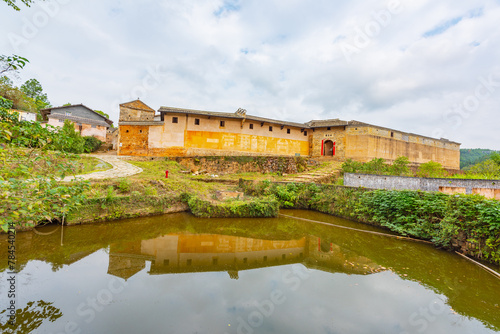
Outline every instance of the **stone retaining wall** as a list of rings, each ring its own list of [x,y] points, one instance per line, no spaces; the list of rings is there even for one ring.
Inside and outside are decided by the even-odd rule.
[[[489,198],[494,198],[500,200],[500,180],[459,179],[441,178],[425,178],[378,175],[364,174],[344,173],[344,185],[352,187],[362,187],[374,189],[401,190],[416,190],[441,192],[451,194],[459,193],[468,194],[479,194]]]

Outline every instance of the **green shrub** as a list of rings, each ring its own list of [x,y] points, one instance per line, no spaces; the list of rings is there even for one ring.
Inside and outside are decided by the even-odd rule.
[[[361,170],[363,173],[370,174],[375,174],[380,175],[386,173],[388,169],[388,166],[383,158],[375,158],[370,161],[364,164],[363,165]]]
[[[100,148],[103,143],[103,142],[96,138],[92,136],[85,136],[83,137],[84,141],[84,152],[89,153],[95,152],[96,151]]]
[[[390,174],[392,175],[399,176],[406,176],[410,174],[409,164],[410,162],[408,158],[404,156],[399,156],[388,169]]]
[[[114,200],[116,196],[116,194],[113,186],[108,186],[106,191],[106,195],[105,200],[108,202],[110,202]]]
[[[446,176],[446,171],[439,162],[430,161],[429,162],[421,164],[417,172],[417,176],[421,177],[434,178],[441,178]]]
[[[209,201],[203,200],[195,196],[189,196],[187,203],[194,216],[201,217],[220,218],[224,217],[231,218],[258,217],[276,217],[279,212],[279,203],[273,196],[247,200],[237,200],[222,202],[215,204]]]
[[[351,159],[348,159],[342,164],[341,169],[342,173],[360,173],[363,168],[363,163],[361,162],[355,161]]]
[[[120,192],[125,193],[130,191],[130,182],[125,178],[121,178],[117,187]]]

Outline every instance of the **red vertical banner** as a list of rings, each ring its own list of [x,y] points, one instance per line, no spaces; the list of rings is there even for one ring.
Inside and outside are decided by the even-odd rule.
[[[321,145],[321,156],[325,155],[324,154],[324,140],[322,140]]]
[[[334,142],[333,145],[333,154],[331,155],[335,156],[336,152],[336,142]]]

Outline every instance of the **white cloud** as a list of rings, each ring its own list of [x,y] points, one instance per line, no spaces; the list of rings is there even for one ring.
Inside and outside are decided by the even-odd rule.
[[[252,114],[304,122],[314,118],[332,118],[355,119],[431,136],[439,129],[449,139],[462,142],[464,147],[480,147],[500,149],[497,126],[499,120],[500,86],[458,125],[455,118],[451,124],[448,110],[474,92],[480,78],[495,74],[500,82],[499,47],[500,33],[497,27],[500,16],[500,4],[495,0],[467,1],[401,1],[401,10],[377,27],[376,13],[389,10],[391,1],[357,1],[348,3],[337,1],[237,1],[207,0],[194,2],[118,0],[92,3],[74,0],[63,6],[28,39],[22,33],[41,11],[40,3],[17,12],[4,5],[0,15],[2,39],[0,46],[3,54],[17,53],[30,59],[30,64],[21,73],[21,81],[35,77],[42,83],[52,103],[58,105],[68,102],[79,103],[110,113],[113,120],[119,118],[115,101],[124,102],[139,96],[155,109],[162,105],[232,112],[241,106]],[[354,45],[360,30],[373,35],[352,55],[350,63],[346,59],[340,45]],[[9,38],[12,33],[26,39],[15,49]],[[147,79],[152,69],[159,69],[155,80]]]

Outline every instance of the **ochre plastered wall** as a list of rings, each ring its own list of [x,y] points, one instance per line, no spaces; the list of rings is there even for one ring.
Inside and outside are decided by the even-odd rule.
[[[154,110],[139,101],[120,105],[120,134],[118,154],[127,155],[160,156],[230,155],[296,155],[321,157],[322,143],[330,139],[335,145],[335,158],[340,160],[351,159],[366,162],[376,158],[382,158],[390,162],[401,156],[407,156],[412,163],[421,164],[432,160],[441,163],[446,169],[459,169],[459,144],[419,136],[363,124],[342,126],[307,129],[294,126],[284,126],[248,120],[170,112],[164,113],[162,121],[154,122]],[[135,124],[125,124],[128,122],[138,122]],[[178,122],[173,122],[174,116]]]
[[[119,128],[120,133],[119,136],[119,140],[118,155],[132,155],[145,156],[149,155],[148,144],[149,130],[149,126],[125,125],[120,125]]]
[[[413,135],[408,135],[394,131],[381,130],[374,127],[348,127],[346,130],[346,153],[345,158],[365,162],[369,161],[375,158],[381,158],[391,161],[395,160],[398,156],[405,156],[409,158],[410,162],[421,164],[432,160],[438,162],[448,169],[460,169],[460,153],[458,144],[451,143]]]
[[[247,153],[286,155],[294,155],[298,154],[308,156],[309,154],[309,141],[307,136],[302,133],[300,128],[283,126],[272,124],[252,121],[235,119],[226,119],[202,116],[193,116],[191,115],[186,118],[187,129],[185,135],[185,148],[189,149],[191,148],[213,150],[223,150]],[[195,124],[195,119],[199,119],[199,125]],[[219,123],[224,120],[224,127]],[[250,124],[253,124],[253,129],[250,129]],[[287,133],[287,129],[290,129],[290,133]]]

